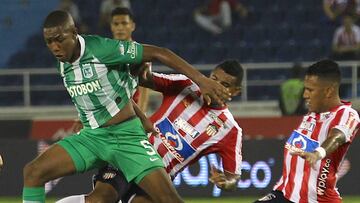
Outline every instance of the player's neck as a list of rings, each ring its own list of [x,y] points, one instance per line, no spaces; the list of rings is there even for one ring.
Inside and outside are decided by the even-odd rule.
[[[69,62],[72,63],[76,61],[80,56],[81,48],[80,42],[78,39],[77,42],[76,47],[72,56],[72,57]]]
[[[334,110],[334,109],[342,104],[341,100],[338,96],[338,98],[332,100],[326,103],[328,104],[327,106],[327,110],[324,112],[328,112]]]

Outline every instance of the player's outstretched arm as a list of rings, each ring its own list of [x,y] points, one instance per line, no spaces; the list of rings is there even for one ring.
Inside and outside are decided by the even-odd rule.
[[[144,45],[143,61],[152,61],[157,60],[169,67],[187,76],[199,86],[202,94],[206,102],[210,104],[212,100],[220,105],[224,105],[226,101],[230,99],[230,94],[227,88],[226,88],[217,82],[211,79],[206,77],[192,66],[180,57],[168,49],[151,45]]]

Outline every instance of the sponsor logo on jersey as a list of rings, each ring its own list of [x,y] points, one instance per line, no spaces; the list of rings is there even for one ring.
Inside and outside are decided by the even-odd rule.
[[[94,73],[93,75],[93,72],[91,64],[85,64],[83,65],[82,66],[82,71],[83,75],[85,78],[89,78],[93,77]]]
[[[291,151],[301,152],[302,151],[308,152],[312,152],[319,146],[319,142],[308,137],[294,130],[290,137],[287,141],[285,147]]]
[[[195,153],[195,151],[190,145],[178,132],[167,118],[160,122],[155,126],[160,130],[160,135],[162,140],[164,144],[175,157],[180,161],[182,161],[190,156]]]
[[[194,127],[190,125],[187,121],[181,118],[177,118],[174,122],[174,124],[175,128],[180,129],[193,138],[197,137],[200,133],[194,129]]]
[[[73,97],[84,95],[95,92],[103,88],[101,86],[99,80],[94,80],[96,81],[93,81],[77,85],[75,85],[67,87],[67,90],[72,98]]]
[[[311,119],[311,121],[303,120],[299,128],[299,129],[304,130],[305,130],[311,133],[312,132],[314,131],[316,124],[316,123],[315,119]]]
[[[130,42],[129,45],[127,52],[130,56],[133,60],[136,56],[136,47],[135,42]]]
[[[326,159],[324,166],[322,167],[320,175],[318,176],[317,193],[319,195],[324,195],[327,187],[326,188],[326,183],[330,169],[331,160],[330,159]]]

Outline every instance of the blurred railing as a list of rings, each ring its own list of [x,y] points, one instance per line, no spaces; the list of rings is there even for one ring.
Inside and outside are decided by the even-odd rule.
[[[20,105],[9,105],[11,106],[32,107],[32,96],[33,92],[41,92],[45,93],[51,91],[64,93],[66,91],[55,68],[39,68],[26,69],[0,69],[0,98],[6,98],[6,95],[14,92],[22,94],[22,98],[23,100]],[[239,100],[244,101],[256,101],[256,99],[249,99],[249,90],[253,87],[265,87],[272,86],[277,88],[283,81],[287,79],[286,74],[280,77],[273,77],[271,76],[263,78],[255,77],[252,71],[257,71],[255,74],[264,71],[290,71],[290,68],[295,64],[291,63],[245,63],[247,64],[242,64],[244,68],[244,77],[242,90],[242,94]],[[339,62],[340,68],[347,74],[343,74],[342,84],[348,87],[343,89],[349,93],[344,96],[348,99],[355,99],[358,95],[358,77],[357,79],[358,72],[357,68],[360,64],[358,61],[349,61],[345,62]],[[199,70],[207,74],[211,71],[215,64],[208,64],[204,65],[195,65]],[[154,65],[153,71],[166,72],[172,72],[168,67]],[[36,81],[36,77],[40,77],[38,76],[48,78],[47,82]],[[300,64],[304,67],[308,67],[312,62],[304,62]],[[17,82],[11,81],[11,77],[16,78]],[[266,101],[273,101],[277,99],[272,98]],[[58,78],[56,81],[50,78]],[[10,81],[4,83],[5,79]],[[266,93],[266,91],[259,93],[258,94]],[[2,107],[7,106],[2,103]],[[252,75],[251,79],[248,75]],[[47,106],[45,103],[43,106]]]

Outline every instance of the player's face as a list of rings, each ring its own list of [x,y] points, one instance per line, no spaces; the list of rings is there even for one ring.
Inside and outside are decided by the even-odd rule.
[[[310,112],[321,113],[321,112],[325,112],[328,110],[327,107],[327,98],[329,86],[323,81],[319,80],[318,76],[308,75],[305,76],[304,85],[304,91],[303,96]]]
[[[231,96],[235,96],[241,93],[241,89],[242,88],[236,85],[237,79],[236,77],[228,74],[223,70],[220,68],[215,68],[211,73],[210,78],[218,82],[225,87],[229,89],[229,91],[231,94]]]
[[[44,28],[43,31],[44,38],[47,46],[54,56],[59,60],[63,62],[71,62],[71,61],[74,57],[74,53],[76,53],[75,49],[77,49],[77,37],[76,32],[73,32],[65,30],[63,26],[58,26],[56,27],[48,28]]]
[[[132,33],[135,29],[135,23],[130,19],[129,15],[116,15],[112,17],[111,24],[111,29],[113,36],[114,39],[121,40],[132,40]]]

